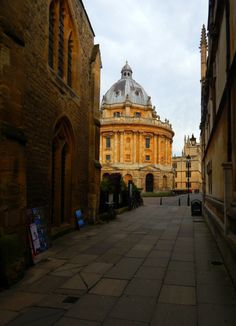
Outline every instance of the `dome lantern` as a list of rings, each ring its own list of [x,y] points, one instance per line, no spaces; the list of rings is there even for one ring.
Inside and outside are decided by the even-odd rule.
[[[122,68],[121,73],[121,77],[122,79],[127,78],[132,78],[132,70],[128,63],[128,61],[126,61],[126,63],[124,67]]]

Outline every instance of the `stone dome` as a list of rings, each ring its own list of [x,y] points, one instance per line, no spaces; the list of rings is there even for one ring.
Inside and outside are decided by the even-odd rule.
[[[125,65],[121,71],[121,79],[116,82],[106,93],[103,97],[102,105],[107,104],[107,105],[118,104],[128,101],[135,104],[145,106],[151,106],[151,97],[147,95],[147,94],[141,85],[138,84],[132,77],[132,70],[127,61]]]

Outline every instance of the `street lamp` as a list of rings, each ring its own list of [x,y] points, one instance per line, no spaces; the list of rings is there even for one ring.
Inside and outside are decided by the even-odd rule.
[[[187,187],[188,191],[187,202],[187,206],[190,206],[190,185],[189,178],[190,172],[189,174],[190,170],[189,172],[190,166],[190,162],[191,158],[190,155],[187,155],[186,159],[187,165]]]

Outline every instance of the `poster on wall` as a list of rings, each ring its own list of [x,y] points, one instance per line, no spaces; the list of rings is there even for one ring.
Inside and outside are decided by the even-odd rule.
[[[43,207],[39,207],[37,208],[32,208],[27,210],[27,214],[29,229],[29,237],[30,245],[32,253],[32,256],[35,256],[48,249],[49,245],[48,236],[48,228],[46,214],[46,209]]]
[[[40,251],[40,243],[38,235],[37,227],[35,223],[31,223],[30,226],[30,234],[32,242],[32,247],[34,255],[37,255]]]

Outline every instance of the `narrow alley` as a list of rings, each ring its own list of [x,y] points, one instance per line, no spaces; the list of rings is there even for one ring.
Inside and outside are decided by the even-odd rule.
[[[0,293],[0,325],[43,325],[116,326],[143,326],[147,325],[170,326],[180,325],[185,326],[231,326],[235,325],[236,293],[216,244],[202,217],[191,217],[190,206],[159,206],[159,198],[144,199],[144,206],[124,213],[109,223],[92,226],[86,226],[80,231],[76,231],[56,240],[53,245],[44,255],[42,260],[27,272],[23,280],[11,289]]]

